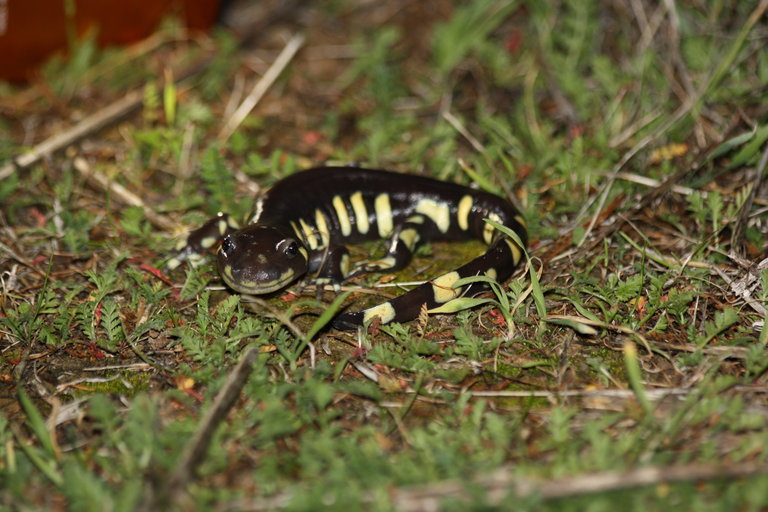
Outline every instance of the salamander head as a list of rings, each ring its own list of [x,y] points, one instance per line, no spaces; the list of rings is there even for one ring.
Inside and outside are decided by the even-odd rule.
[[[224,237],[217,255],[219,271],[226,284],[238,292],[257,295],[271,293],[285,287],[306,273],[308,268],[308,252],[299,240],[278,228],[259,224],[250,226]]]

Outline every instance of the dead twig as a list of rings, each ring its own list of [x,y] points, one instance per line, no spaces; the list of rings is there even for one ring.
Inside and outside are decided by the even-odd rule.
[[[216,429],[221,423],[234,405],[236,400],[247,381],[258,353],[257,349],[251,347],[244,352],[238,363],[231,371],[227,380],[200,422],[193,436],[188,442],[170,478],[162,483],[162,487],[155,488],[155,492],[148,493],[148,497],[136,510],[153,510],[166,509],[168,504],[182,502],[185,498],[186,488],[194,476],[197,468],[204,458]]]
[[[535,496],[544,501],[576,497],[664,484],[739,479],[768,474],[768,464],[747,462],[735,464],[688,464],[669,466],[651,466],[622,471],[591,473],[577,476],[542,480],[521,477],[515,466],[504,466],[493,472],[471,479],[463,480],[453,479],[420,486],[397,488],[391,491],[390,496],[393,509],[405,512],[417,512],[441,510],[446,502],[467,501],[476,499],[478,486],[485,490],[485,505],[495,507],[512,503],[510,499],[519,500]],[[293,494],[285,493],[266,500],[232,502],[227,509],[253,512],[282,509],[287,507],[293,499]],[[366,503],[373,503],[377,497],[370,493],[362,500]]]
[[[302,45],[305,39],[302,34],[296,34],[290,39],[276,59],[264,75],[254,86],[250,93],[225,123],[218,136],[218,139],[223,142],[227,140],[262,98],[267,91],[274,83],[296,54]]]
[[[143,101],[143,90],[135,90],[129,92],[122,98],[99,110],[63,132],[52,136],[38,144],[29,151],[18,156],[0,169],[0,180],[4,180],[12,175],[16,169],[25,169],[81,140],[86,137],[111,125],[126,117],[140,107]]]
[[[131,206],[138,206],[142,209],[146,218],[156,227],[164,229],[171,230],[175,228],[177,224],[166,217],[157,213],[138,196],[130,191],[121,184],[109,179],[106,175],[94,171],[86,160],[81,157],[76,157],[73,163],[73,167],[89,181],[95,187],[105,191],[109,191],[111,195],[124,204]]]
[[[485,489],[487,504],[492,506],[500,504],[506,499],[512,497],[523,498],[535,495],[544,500],[552,500],[668,483],[695,482],[706,480],[738,479],[768,473],[768,464],[754,463],[744,463],[735,465],[691,464],[661,467],[657,466],[644,467],[622,472],[605,472],[541,481],[520,477],[515,467],[507,466],[477,480],[472,484],[479,485]],[[441,504],[448,500],[469,500],[473,497],[466,481],[452,480],[418,487],[394,490],[392,498],[395,509],[406,512],[411,511],[439,510]]]

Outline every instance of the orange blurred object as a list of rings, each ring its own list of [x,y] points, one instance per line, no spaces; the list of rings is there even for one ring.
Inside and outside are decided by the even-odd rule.
[[[101,46],[125,44],[145,38],[153,32],[164,17],[174,14],[190,29],[204,30],[210,27],[217,18],[220,0],[0,0],[0,78],[13,81],[28,79],[36,68],[55,52],[68,49],[68,32],[80,37],[92,29],[97,29],[97,39]]]

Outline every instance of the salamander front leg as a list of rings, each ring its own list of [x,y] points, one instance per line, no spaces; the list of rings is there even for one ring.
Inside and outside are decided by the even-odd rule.
[[[345,281],[349,273],[349,254],[346,247],[340,245],[330,247],[326,250],[319,250],[312,254],[309,261],[309,273],[317,275],[312,281],[317,287],[318,297],[322,293],[329,284],[333,291],[338,292],[342,283]]]
[[[412,258],[414,250],[422,238],[422,231],[424,228],[425,218],[420,215],[414,215],[406,220],[395,232],[391,240],[389,249],[387,253],[383,258],[376,260],[364,261],[357,264],[350,275],[350,277],[375,272],[393,272],[406,267]]]

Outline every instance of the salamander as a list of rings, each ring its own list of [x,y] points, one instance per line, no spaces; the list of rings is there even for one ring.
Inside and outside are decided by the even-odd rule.
[[[190,234],[169,264],[172,268],[185,259],[191,259],[220,242],[217,258],[220,275],[229,288],[241,293],[259,295],[278,291],[303,277],[324,289],[328,284],[338,290],[339,285],[352,277],[371,272],[391,272],[406,267],[418,245],[427,241],[479,239],[488,245],[486,252],[458,268],[443,274],[391,300],[361,311],[345,312],[335,318],[332,325],[339,330],[350,330],[371,323],[377,316],[381,324],[408,321],[417,318],[425,304],[429,314],[451,311],[451,300],[479,292],[485,286],[479,282],[454,288],[459,279],[482,274],[501,282],[509,278],[520,261],[527,241],[526,221],[511,203],[496,195],[455,184],[420,176],[381,170],[346,167],[320,167],[296,173],[279,181],[257,201],[255,214],[247,226],[240,228],[229,216],[221,214]],[[389,240],[387,253],[383,257],[351,265],[345,243],[356,243],[376,239]],[[519,237],[523,247],[483,220],[490,219],[510,228]]]

